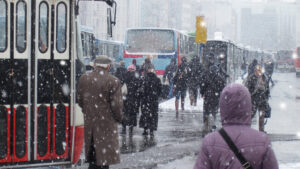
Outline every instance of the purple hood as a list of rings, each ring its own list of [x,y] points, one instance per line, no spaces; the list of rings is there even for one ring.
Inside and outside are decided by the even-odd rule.
[[[251,125],[251,120],[252,108],[251,97],[249,92],[247,88],[240,84],[237,84],[233,83],[235,84],[230,84],[225,87],[222,92],[220,98],[219,105],[220,103],[220,108],[221,122],[223,126],[232,125]]]

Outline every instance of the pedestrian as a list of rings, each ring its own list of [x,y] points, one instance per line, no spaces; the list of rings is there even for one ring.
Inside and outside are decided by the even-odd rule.
[[[255,67],[259,64],[258,63],[257,59],[253,59],[252,63],[248,66],[248,76],[252,75],[254,72]]]
[[[127,94],[125,99],[124,100],[124,110],[123,121],[122,123],[123,127],[122,134],[126,134],[126,126],[129,126],[129,136],[132,137],[133,135],[133,128],[138,125],[137,124],[137,117],[139,112],[140,102],[140,97],[139,90],[138,90],[141,86],[141,80],[139,74],[136,70],[136,68],[134,64],[132,64],[128,66],[128,71],[125,76],[125,81],[124,81],[127,87]]]
[[[140,73],[139,74],[140,77],[142,74],[142,70],[140,66],[136,64],[138,63],[137,62],[135,58],[134,60],[133,58],[132,63],[136,68],[136,72]]]
[[[227,72],[227,68],[225,58],[226,57],[222,55],[224,54],[221,54],[218,59],[219,59],[219,65],[218,63],[219,73],[224,80],[224,85],[225,87],[228,78],[230,78],[230,77]]]
[[[154,133],[157,129],[158,123],[158,113],[159,97],[161,94],[161,83],[160,79],[156,76],[155,71],[154,69],[148,68],[150,69],[146,70],[146,74],[143,78],[143,80],[141,90],[141,115],[139,123],[139,127],[144,129],[143,135],[146,137],[148,136],[150,130],[150,138],[154,138]]]
[[[186,57],[182,57],[181,59],[181,63],[178,68],[174,77],[174,85],[173,92],[174,92],[176,97],[175,101],[176,117],[178,117],[179,99],[181,99],[181,109],[184,110],[184,106],[186,94],[187,89],[188,71],[188,65]]]
[[[243,57],[243,62],[241,66],[242,73],[241,77],[244,81],[245,76],[244,78],[245,74],[246,76],[247,70],[247,63],[245,57]]]
[[[146,74],[147,70],[151,69],[155,69],[154,66],[151,61],[152,56],[147,56],[145,59],[145,60],[142,66],[142,72],[144,72],[144,76]]]
[[[127,71],[127,69],[125,67],[125,62],[124,61],[120,61],[120,66],[117,68],[115,76],[120,80],[122,86],[124,83],[125,79],[125,75]]]
[[[230,84],[225,87],[220,96],[220,109],[222,128],[233,142],[233,144],[237,147],[239,155],[238,156],[242,155],[247,163],[242,164],[237,156],[224,139],[220,132],[216,131],[208,135],[203,139],[201,148],[194,166],[194,169],[230,169],[247,168],[251,165],[253,169],[259,169],[263,168],[268,169],[278,169],[278,165],[277,160],[271,146],[268,136],[264,133],[251,128],[251,97],[247,88],[240,84]]]
[[[197,105],[198,92],[199,92],[198,90],[200,86],[201,82],[201,77],[204,70],[202,69],[204,69],[201,63],[200,62],[200,58],[196,55],[195,54],[189,64],[188,83],[189,93],[190,101],[190,105],[195,106]]]
[[[265,70],[267,78],[268,84],[271,82],[272,84],[273,87],[274,85],[274,83],[272,79],[272,75],[274,71],[274,62],[270,59],[265,65]]]
[[[269,107],[268,100],[270,93],[269,86],[267,80],[267,78],[262,71],[262,67],[258,64],[255,68],[254,73],[247,78],[246,85],[248,88],[251,95],[253,110],[252,118],[255,116],[257,111],[259,112],[259,129],[260,131],[264,131],[264,121],[266,113],[267,110],[268,112]]]
[[[78,83],[78,102],[84,115],[85,155],[86,159],[89,164],[89,169],[108,169],[110,165],[120,163],[119,145],[118,136],[118,125],[122,120],[122,111],[123,105],[120,80],[108,73],[110,67],[111,61],[107,56],[100,56],[95,59],[93,72],[81,76]]]
[[[174,77],[177,69],[176,58],[172,58],[170,64],[166,67],[163,77],[163,83],[165,83],[167,77],[169,85],[169,89],[168,98],[172,98],[173,96]]]
[[[200,92],[203,98],[204,98],[203,111],[203,120],[204,124],[203,129],[203,136],[207,134],[211,129],[209,128],[216,129],[216,123],[215,125],[216,119],[216,115],[218,112],[219,104],[219,100],[220,94],[223,89],[225,86],[225,80],[220,74],[220,70],[218,66],[216,65],[211,64],[211,65],[208,70],[205,70],[205,71],[202,78],[202,83],[200,87]],[[209,119],[210,113],[213,117],[213,122],[210,126],[209,122]]]

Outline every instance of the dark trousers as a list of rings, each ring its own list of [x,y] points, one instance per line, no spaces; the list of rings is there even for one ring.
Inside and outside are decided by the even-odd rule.
[[[90,149],[88,155],[87,161],[89,162],[89,168],[87,169],[109,169],[109,166],[98,166],[96,160],[96,152],[95,150],[93,137],[92,137]]]

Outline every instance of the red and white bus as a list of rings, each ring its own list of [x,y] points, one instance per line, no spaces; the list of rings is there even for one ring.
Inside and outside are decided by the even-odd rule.
[[[300,77],[300,46],[298,46],[295,51],[293,55],[295,67],[296,75],[298,77]]]

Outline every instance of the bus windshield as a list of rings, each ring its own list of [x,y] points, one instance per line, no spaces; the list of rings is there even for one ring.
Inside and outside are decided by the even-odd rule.
[[[174,53],[175,51],[175,47],[174,32],[171,30],[146,29],[139,29],[137,30],[128,30],[127,34],[127,38],[126,51],[129,53],[140,53],[159,54],[167,54]]]

